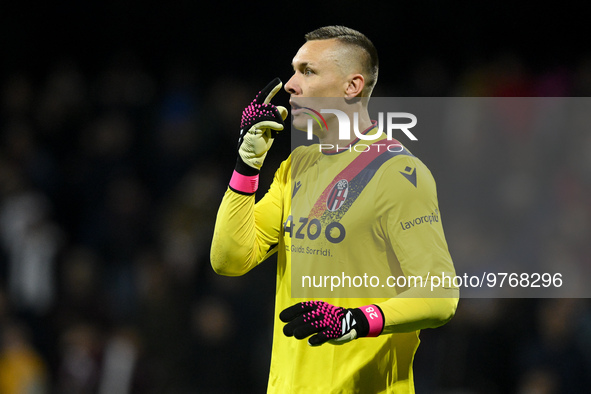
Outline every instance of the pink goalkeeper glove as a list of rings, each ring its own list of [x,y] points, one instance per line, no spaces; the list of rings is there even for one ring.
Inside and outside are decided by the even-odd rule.
[[[328,341],[334,344],[342,344],[360,337],[375,337],[381,334],[384,326],[384,317],[380,308],[376,305],[370,305],[359,308],[349,309],[335,306],[322,301],[308,301],[299,303],[287,308],[280,313],[280,318],[285,324],[283,331],[286,336],[293,336],[297,339],[303,339],[313,334],[308,340],[308,344],[312,346],[318,346]]]

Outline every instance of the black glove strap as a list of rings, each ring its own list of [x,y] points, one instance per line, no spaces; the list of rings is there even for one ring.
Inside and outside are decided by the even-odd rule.
[[[260,172],[261,171],[248,165],[243,161],[240,155],[238,155],[235,168],[236,172],[237,172],[242,175],[247,176],[254,176],[259,174]]]
[[[358,308],[350,309],[356,322],[355,329],[357,332],[357,337],[366,337],[369,333],[369,323],[363,312]]]

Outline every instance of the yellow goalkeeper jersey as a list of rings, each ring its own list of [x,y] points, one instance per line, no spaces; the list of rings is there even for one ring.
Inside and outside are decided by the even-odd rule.
[[[419,329],[441,326],[454,315],[458,299],[457,289],[438,288],[435,292],[429,285],[431,276],[456,275],[445,239],[437,199],[435,182],[427,167],[398,142],[382,138],[371,145],[355,144],[335,152],[321,151],[320,146],[299,147],[281,164],[266,195],[255,205],[255,195],[243,195],[227,189],[218,212],[211,252],[212,265],[219,274],[235,276],[244,274],[274,253],[278,252],[274,333],[268,393],[414,393],[412,362],[419,343]],[[327,343],[317,347],[308,346],[307,341],[285,336],[282,331],[284,323],[279,320],[279,312],[293,304],[310,299],[319,299],[348,309],[376,303],[384,313],[385,323],[382,335],[370,338],[361,338],[338,346]]]

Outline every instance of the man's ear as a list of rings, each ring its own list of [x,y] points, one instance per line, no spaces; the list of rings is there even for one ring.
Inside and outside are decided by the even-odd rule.
[[[365,81],[363,75],[359,74],[354,74],[349,78],[349,82],[345,91],[345,98],[361,97],[365,85]]]

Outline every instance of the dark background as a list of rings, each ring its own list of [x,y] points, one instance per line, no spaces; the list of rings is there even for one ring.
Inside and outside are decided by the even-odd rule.
[[[259,89],[276,75],[287,81],[292,73],[290,62],[307,32],[322,25],[343,24],[366,33],[379,50],[381,68],[374,96],[588,96],[591,91],[591,51],[584,3],[564,2],[547,5],[498,1],[462,2],[342,2],[300,3],[95,1],[23,2],[0,7],[0,319],[2,326],[2,352],[0,356],[0,392],[11,392],[7,383],[20,367],[24,382],[40,384],[50,393],[264,393],[268,372],[274,292],[274,258],[240,279],[216,277],[209,266],[209,248],[216,211],[234,166],[236,133],[242,109]],[[591,266],[590,133],[584,128],[578,131],[559,129],[551,137],[511,129],[499,136],[475,129],[458,149],[438,149],[448,138],[434,130],[432,138],[414,144],[412,150],[429,166],[438,182],[440,206],[452,255],[456,261],[531,263],[534,268],[543,262],[558,269]],[[587,299],[464,299],[451,323],[439,329],[423,331],[415,365],[417,393],[578,393],[588,388],[591,336],[591,310]],[[264,192],[281,160],[289,153],[289,138],[277,139],[262,172],[260,190]],[[281,93],[276,101],[284,105],[288,95]]]

